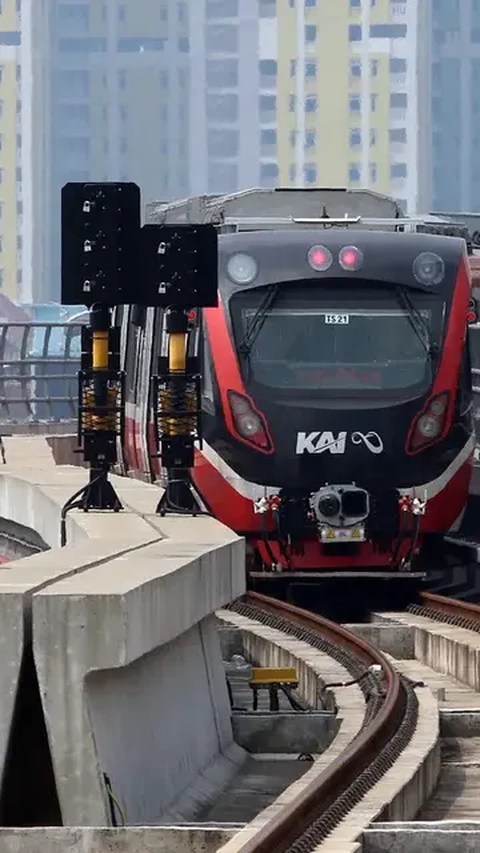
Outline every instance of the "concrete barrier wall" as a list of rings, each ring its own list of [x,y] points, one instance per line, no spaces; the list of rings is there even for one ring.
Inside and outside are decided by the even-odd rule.
[[[5,439],[8,465],[0,469],[0,515],[36,529],[52,549],[0,568],[0,685],[0,771],[5,768],[7,747],[11,741],[12,719],[28,651],[33,650],[62,820],[67,825],[109,825],[111,818],[103,774],[108,773],[116,797],[122,802],[129,823],[156,823],[161,816],[190,819],[235,771],[245,754],[233,744],[228,699],[219,644],[210,614],[245,591],[244,542],[212,518],[159,517],[152,514],[160,496],[158,488],[128,479],[112,478],[125,510],[118,514],[71,512],[68,524],[68,547],[57,547],[61,506],[86,480],[85,470],[54,466],[49,446],[41,439]]]

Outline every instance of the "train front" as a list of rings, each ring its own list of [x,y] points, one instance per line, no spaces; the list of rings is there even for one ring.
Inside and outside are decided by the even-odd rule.
[[[221,307],[205,311],[204,378],[204,444],[194,471],[195,483],[214,515],[248,538],[256,572],[311,573],[352,570],[401,571],[417,567],[426,535],[446,533],[460,518],[467,499],[474,445],[469,360],[466,340],[470,285],[465,242],[453,237],[340,229],[319,231],[278,231],[223,235],[220,239]]]

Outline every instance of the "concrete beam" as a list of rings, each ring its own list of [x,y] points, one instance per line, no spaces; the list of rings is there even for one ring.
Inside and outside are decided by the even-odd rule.
[[[55,467],[48,442],[38,438],[6,439],[7,465],[0,468],[0,515],[36,530],[53,549],[6,565],[0,572],[0,618],[3,622],[0,643],[0,771],[4,768],[25,655],[33,650],[63,824],[75,826],[108,825],[111,821],[103,774],[108,773],[115,794],[122,803],[129,823],[142,824],[192,817],[236,771],[245,754],[233,742],[229,703],[213,613],[245,590],[244,542],[212,518],[158,517],[153,514],[160,492],[155,486],[115,476],[112,480],[125,510],[117,514],[70,512],[68,522],[68,547],[58,549],[60,512],[65,501],[86,482],[86,471],[72,466]]]
[[[140,853],[197,853],[215,853],[221,845],[234,835],[237,829],[228,827],[188,826],[171,828],[146,826],[115,829],[77,827],[67,828],[0,829],[0,853],[63,853],[67,850],[71,853]]]

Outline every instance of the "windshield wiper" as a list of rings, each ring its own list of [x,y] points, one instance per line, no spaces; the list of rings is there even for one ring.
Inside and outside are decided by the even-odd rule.
[[[427,322],[419,310],[413,303],[407,290],[404,286],[397,286],[396,291],[397,297],[402,307],[406,310],[407,316],[411,326],[428,355],[431,359],[436,351],[436,347],[430,343],[430,330]]]
[[[244,338],[239,345],[238,350],[245,357],[249,356],[254,343],[266,319],[268,312],[276,300],[280,289],[280,284],[276,283],[270,285],[246,330]]]

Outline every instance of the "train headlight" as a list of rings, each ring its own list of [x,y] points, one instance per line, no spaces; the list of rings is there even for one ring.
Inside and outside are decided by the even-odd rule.
[[[325,271],[329,269],[332,264],[332,253],[324,246],[318,245],[311,247],[308,253],[309,266],[316,271]]]
[[[258,273],[258,264],[252,256],[244,253],[237,253],[230,257],[227,264],[227,273],[230,279],[236,284],[248,284],[254,281]]]
[[[417,429],[424,438],[431,440],[437,438],[441,431],[442,427],[441,421],[439,419],[437,415],[433,414],[426,414],[419,418],[417,425]]]
[[[354,246],[346,246],[339,252],[339,263],[343,270],[348,271],[357,271],[362,267],[363,261],[363,255],[360,249]]]
[[[413,274],[416,280],[421,284],[428,286],[438,285],[443,279],[445,275],[445,265],[443,259],[435,253],[429,252],[422,252],[415,260],[413,264]]]

